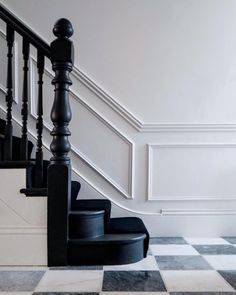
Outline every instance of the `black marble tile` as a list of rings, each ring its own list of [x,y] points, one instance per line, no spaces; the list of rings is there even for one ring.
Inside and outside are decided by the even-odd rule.
[[[218,271],[225,280],[235,289],[236,289],[236,270],[226,270],[222,271]]]
[[[131,291],[129,292],[135,291],[139,292],[144,291],[148,292],[159,291],[166,291],[164,283],[160,275],[160,271],[104,271],[103,285],[102,290],[105,291]]]
[[[202,255],[236,255],[236,247],[235,247],[232,245],[191,245]]]
[[[208,270],[213,268],[209,265],[209,264],[203,257],[199,256],[182,255],[180,256],[155,256],[157,262],[160,270]]]
[[[189,244],[181,237],[158,237],[154,238],[151,238],[150,240],[150,244]]]
[[[236,292],[171,292],[168,294],[173,295],[235,295],[236,293]]]
[[[232,244],[236,244],[236,237],[221,237],[224,239],[228,242]]]
[[[43,276],[45,272],[46,271],[0,271],[0,291],[6,292],[33,291]]]

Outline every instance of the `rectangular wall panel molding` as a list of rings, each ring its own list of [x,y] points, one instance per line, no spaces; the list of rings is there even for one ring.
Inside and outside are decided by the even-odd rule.
[[[236,200],[236,189],[235,185],[236,169],[236,144],[230,143],[185,143],[181,144],[148,144],[148,201],[208,201],[210,200],[215,201]]]

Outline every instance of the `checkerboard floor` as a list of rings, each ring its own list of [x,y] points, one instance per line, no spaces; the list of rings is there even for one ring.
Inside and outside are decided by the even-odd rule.
[[[149,254],[147,258],[137,263],[127,265],[113,266],[87,266],[55,268],[39,267],[0,267],[0,295],[29,295],[33,294],[38,295],[70,294],[105,295],[132,295],[142,294],[146,295],[151,294],[168,294],[173,295],[204,294],[208,295],[215,294],[219,295],[236,294],[236,238],[232,237],[214,238],[194,238],[166,237],[164,238],[152,238],[150,242]]]

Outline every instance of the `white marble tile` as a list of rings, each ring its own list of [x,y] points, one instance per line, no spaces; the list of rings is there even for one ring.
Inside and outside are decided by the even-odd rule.
[[[214,269],[219,270],[236,270],[236,255],[204,255],[203,257]]]
[[[121,291],[123,292],[101,292],[100,295],[167,295],[170,293],[164,292],[125,292]]]
[[[217,271],[207,270],[200,270],[196,271],[161,271],[161,275],[168,291],[171,292],[222,292],[226,291],[229,292],[234,290],[221,276]]]
[[[124,271],[139,270],[158,270],[158,266],[155,257],[150,255],[146,258],[136,263],[123,265],[116,265],[104,266],[103,270],[116,270],[116,271],[120,270]]]
[[[0,266],[0,271],[47,271],[49,268],[46,266]]]
[[[190,245],[150,245],[151,250],[153,255],[157,256],[166,255],[164,256],[179,255],[199,255],[199,253]]]
[[[184,238],[189,244],[194,245],[214,245],[229,244],[229,242],[228,242],[222,238],[185,238],[187,237]]]
[[[86,271],[84,270],[65,270],[61,271],[55,270],[48,270],[38,285],[36,289],[37,292],[100,292],[102,288],[103,271],[91,270]]]

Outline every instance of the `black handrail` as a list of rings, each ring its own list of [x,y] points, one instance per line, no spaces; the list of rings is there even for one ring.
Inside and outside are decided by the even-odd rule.
[[[6,8],[1,4],[0,5],[0,18],[10,26],[18,33],[23,37],[31,44],[41,51],[43,55],[44,55],[50,59],[51,57],[51,52],[50,47],[43,39],[38,36],[29,28],[25,25],[13,14]]]

